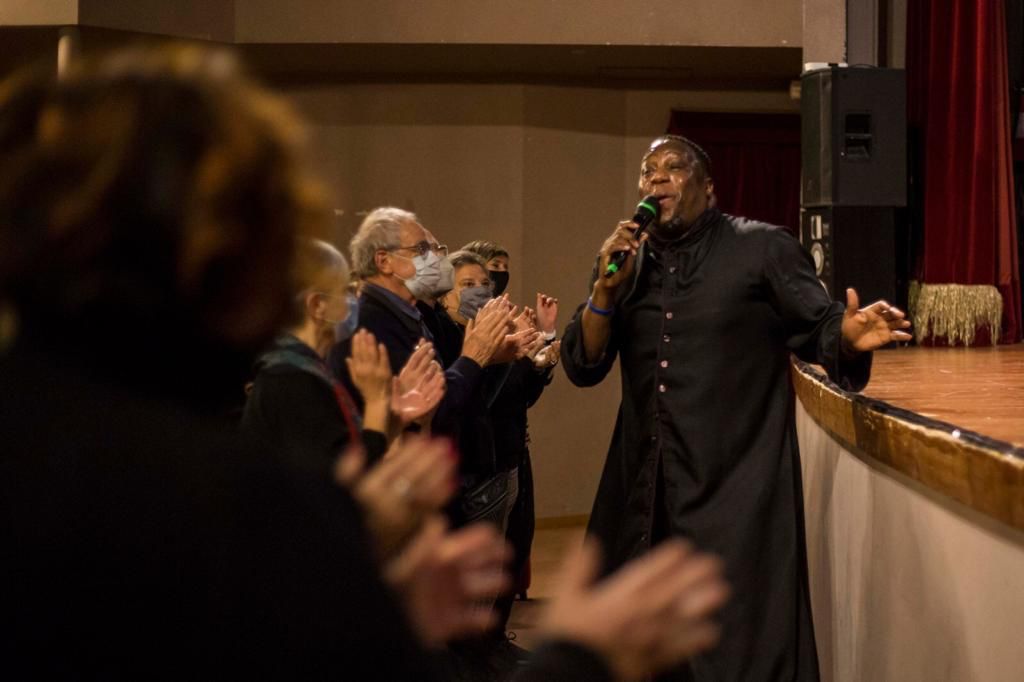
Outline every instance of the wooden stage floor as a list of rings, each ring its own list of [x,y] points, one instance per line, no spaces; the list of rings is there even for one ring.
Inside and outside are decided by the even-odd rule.
[[[978,348],[942,348],[908,347],[875,352],[871,379],[863,394],[932,419],[940,421],[1024,448],[1024,344]]]

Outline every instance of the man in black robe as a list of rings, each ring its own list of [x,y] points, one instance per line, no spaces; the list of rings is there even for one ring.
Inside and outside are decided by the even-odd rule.
[[[903,313],[881,301],[858,311],[856,292],[847,290],[848,306],[832,301],[818,280],[809,255],[786,229],[721,214],[715,207],[709,159],[697,145],[679,136],[656,138],[642,159],[639,192],[657,197],[660,214],[648,233],[636,239],[637,224],[623,220],[603,246],[591,282],[593,293],[566,328],[561,354],[568,377],[579,387],[598,384],[621,357],[622,401],[588,530],[603,540],[609,571],[668,536],[684,536],[722,557],[735,595],[722,614],[723,636],[718,648],[664,679],[766,681],[819,679],[808,591],[800,466],[789,372],[790,354],[824,366],[832,379],[848,390],[860,390],[870,377],[871,351],[893,340],[908,340]],[[612,253],[629,253],[619,273],[604,277]]]

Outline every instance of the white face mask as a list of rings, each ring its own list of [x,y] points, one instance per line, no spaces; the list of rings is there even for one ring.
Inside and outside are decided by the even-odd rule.
[[[442,280],[441,258],[432,250],[424,255],[411,259],[416,269],[415,275],[403,281],[412,295],[418,299],[429,298]]]

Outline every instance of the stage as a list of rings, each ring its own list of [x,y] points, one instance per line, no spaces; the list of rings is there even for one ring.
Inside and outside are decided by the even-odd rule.
[[[1024,345],[978,348],[904,348],[876,352],[871,381],[862,394],[848,394],[827,380],[818,369],[795,361],[793,371],[804,493],[810,592],[823,680],[1018,681],[1024,665],[1020,636],[1024,620]]]
[[[912,347],[875,352],[871,382],[861,394],[932,419],[1024,449],[1024,343],[1010,346],[971,348],[932,348]]]

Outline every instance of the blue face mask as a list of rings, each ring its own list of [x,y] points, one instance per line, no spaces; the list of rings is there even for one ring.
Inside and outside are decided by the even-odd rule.
[[[335,324],[335,338],[336,342],[342,342],[352,337],[358,328],[359,320],[359,299],[350,293],[346,295],[348,313],[345,319]]]

